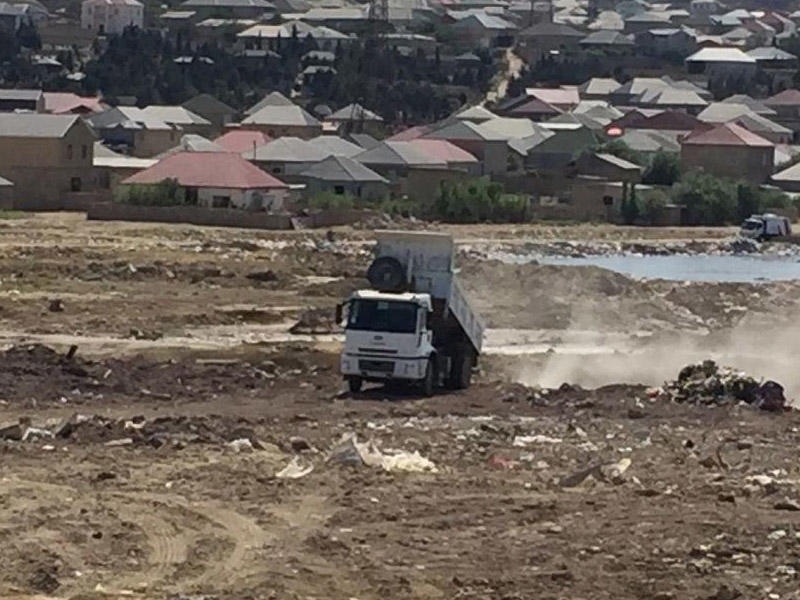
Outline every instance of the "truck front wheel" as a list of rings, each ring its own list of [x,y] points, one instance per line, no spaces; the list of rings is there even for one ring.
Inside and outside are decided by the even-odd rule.
[[[359,377],[348,377],[347,382],[349,391],[354,394],[358,393],[362,390],[363,384],[363,380]]]

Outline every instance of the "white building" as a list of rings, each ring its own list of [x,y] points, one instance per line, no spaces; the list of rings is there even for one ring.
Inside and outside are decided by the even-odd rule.
[[[126,27],[134,26],[139,28],[143,27],[144,5],[137,0],[83,0],[81,11],[81,28],[96,31],[99,35],[108,34],[121,34]]]

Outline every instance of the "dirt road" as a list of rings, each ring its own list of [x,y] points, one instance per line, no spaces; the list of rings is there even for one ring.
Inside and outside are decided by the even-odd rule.
[[[484,242],[546,240],[637,240],[716,239],[729,234],[722,230],[646,230],[580,227],[451,228],[464,245],[462,276],[499,336],[506,329],[546,347],[533,353],[488,355],[472,390],[424,399],[374,388],[355,398],[342,392],[330,314],[334,302],[359,285],[369,254],[369,231],[338,231],[332,245],[321,232],[284,234],[174,226],[86,223],[76,216],[52,215],[0,224],[0,336],[7,346],[0,360],[0,598],[268,599],[513,598],[793,598],[797,588],[798,415],[769,413],[738,405],[715,407],[676,404],[654,397],[642,384],[608,385],[590,391],[574,386],[580,369],[558,371],[552,358],[571,345],[630,347],[646,332],[647,347],[674,355],[692,334],[712,345],[746,346],[746,338],[731,337],[738,326],[793,322],[798,295],[796,284],[683,284],[635,281],[600,270],[498,264],[479,258]],[[615,378],[636,382],[635,372],[660,360],[654,353],[638,363],[615,350]],[[554,390],[543,390],[520,369],[536,366],[550,373]],[[342,438],[349,435],[369,445],[370,466]],[[584,368],[597,374],[606,361],[583,358]],[[65,357],[72,343],[79,345],[74,358]]]

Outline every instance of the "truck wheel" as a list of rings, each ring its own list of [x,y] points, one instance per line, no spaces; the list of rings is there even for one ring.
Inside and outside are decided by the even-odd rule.
[[[472,352],[468,349],[464,349],[453,357],[453,363],[451,372],[448,383],[451,389],[466,389],[471,385],[471,380],[473,361]]]
[[[433,396],[435,389],[435,364],[433,360],[428,360],[426,373],[421,385],[422,394],[427,397]]]
[[[359,393],[362,389],[363,384],[363,380],[359,377],[349,377],[347,380],[349,392],[354,394]]]

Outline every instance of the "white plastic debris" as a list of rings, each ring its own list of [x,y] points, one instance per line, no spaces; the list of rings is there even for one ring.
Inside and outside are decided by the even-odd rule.
[[[516,436],[511,444],[515,447],[524,447],[530,444],[558,444],[562,442],[562,439],[539,434],[535,435],[529,436]]]
[[[344,435],[342,441],[331,451],[328,461],[358,466],[363,465],[375,468],[379,467],[388,472],[423,472],[436,473],[437,469],[434,463],[428,459],[420,455],[418,451],[411,453],[404,451],[381,451],[374,442],[359,443],[354,434]]]
[[[276,473],[275,477],[281,479],[298,479],[307,475],[313,471],[313,465],[304,465],[299,456],[295,456],[282,470]]]
[[[228,443],[228,447],[232,450],[237,453],[248,452],[253,452],[254,448],[252,442],[247,438],[239,438]]]

